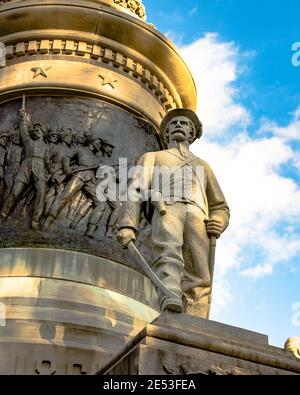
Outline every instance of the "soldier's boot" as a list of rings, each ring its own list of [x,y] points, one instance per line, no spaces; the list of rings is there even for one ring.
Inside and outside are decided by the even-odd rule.
[[[35,220],[32,220],[31,227],[32,229],[36,230],[40,230],[40,225],[39,221]]]
[[[74,218],[70,224],[70,228],[72,229],[76,229],[76,228],[81,220],[82,220],[82,216],[80,215],[76,215],[76,217]]]
[[[4,203],[0,215],[0,222],[2,223],[6,221],[9,214],[17,199],[17,197],[12,193]]]
[[[168,311],[170,311],[178,313],[182,313],[183,309],[183,306],[182,299],[178,297],[179,298],[174,298],[166,297],[162,299],[160,306],[161,312]]]
[[[76,229],[77,225],[76,221],[72,221],[70,224],[70,228],[72,229]]]
[[[114,227],[112,226],[108,226],[108,229],[106,235],[108,238],[114,238],[115,234],[114,231]]]
[[[50,215],[46,218],[46,221],[45,221],[43,226],[44,230],[48,230],[52,224],[55,220],[55,217],[54,217]]]
[[[85,217],[89,211],[90,206],[88,209],[89,210],[80,211],[75,217],[70,224],[70,228],[72,229],[76,229],[78,225]]]
[[[88,227],[86,232],[85,235],[91,238],[94,238],[95,233],[97,229],[97,225],[92,224],[88,224]]]

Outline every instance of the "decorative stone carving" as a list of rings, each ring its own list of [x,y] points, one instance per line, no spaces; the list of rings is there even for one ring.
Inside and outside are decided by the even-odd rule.
[[[148,146],[159,149],[159,145],[155,128],[142,119],[133,116],[111,105],[89,99],[47,98],[42,99],[28,97],[22,108],[19,100],[0,106],[1,123],[0,128],[0,200],[3,201],[0,208],[1,247],[50,244],[57,247],[70,248],[127,262],[135,267],[128,257],[128,253],[119,248],[113,239],[121,205],[114,200],[107,198],[105,202],[100,202],[97,197],[97,186],[107,177],[107,181],[118,183],[118,179],[111,179],[118,174],[119,158],[126,158],[128,169],[133,165]],[[149,226],[142,222],[140,241],[143,245],[143,253],[150,257],[150,237]],[[115,169],[114,175],[109,177],[106,169]],[[145,140],[144,131],[147,131]]]
[[[160,76],[155,72],[149,70],[148,66],[133,57],[123,53],[118,50],[113,50],[103,45],[67,39],[55,39],[51,38],[47,39],[33,40],[6,45],[6,53],[7,65],[13,64],[19,61],[22,56],[33,58],[36,56],[47,56],[51,55],[59,58],[64,55],[73,56],[81,58],[88,58],[97,64],[103,64],[111,66],[127,76],[131,76],[143,86],[149,89],[157,100],[164,106],[166,110],[177,107],[178,103],[171,95],[168,81]],[[31,69],[33,73],[33,79],[40,78],[47,78],[50,67],[45,68],[38,66]],[[103,87],[108,84],[114,89],[116,81],[107,73],[97,75],[101,78],[100,83]]]
[[[126,8],[132,12],[140,18],[145,21],[146,19],[146,11],[144,5],[143,5],[141,0],[114,0],[114,3]]]
[[[48,360],[38,360],[36,363],[36,373],[39,375],[55,375],[56,371],[56,363],[52,361]]]
[[[222,368],[220,367],[212,366],[207,370],[195,370],[195,368],[186,364],[184,364],[177,367],[170,367],[167,365],[163,365],[163,369],[166,373],[168,375],[193,375],[214,376],[235,375],[233,376],[240,375],[244,375],[248,373],[244,370],[234,367]]]

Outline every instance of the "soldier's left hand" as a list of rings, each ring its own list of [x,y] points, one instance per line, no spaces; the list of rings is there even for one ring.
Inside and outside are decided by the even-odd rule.
[[[215,236],[218,238],[220,237],[223,230],[223,224],[221,219],[217,217],[212,217],[205,221],[206,223],[206,229],[208,234]]]

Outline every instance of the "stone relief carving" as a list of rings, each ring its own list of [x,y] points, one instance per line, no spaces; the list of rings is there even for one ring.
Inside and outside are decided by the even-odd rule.
[[[109,104],[88,99],[60,98],[26,98],[21,106],[20,100],[2,105],[0,109],[0,183],[0,221],[1,247],[34,244],[70,248],[126,262],[128,255],[113,240],[121,205],[108,196],[104,203],[97,198],[97,186],[108,186],[112,182],[118,184],[119,158],[127,158],[127,170],[136,163],[139,156],[147,150],[159,149],[159,143],[156,132],[153,126]],[[150,254],[149,224],[144,220],[141,224],[139,239],[145,254]],[[116,170],[110,174],[111,169]]]
[[[251,372],[244,370],[237,367],[229,366],[225,368],[217,366],[212,365],[209,369],[205,368],[201,369],[196,369],[195,367],[188,364],[183,364],[179,366],[175,367],[164,364],[163,367],[164,372],[168,375],[187,375],[214,376],[227,375],[231,376],[242,375],[246,375]]]
[[[35,370],[37,375],[55,375],[56,371],[56,363],[52,361],[48,360],[40,360],[36,361],[36,368]]]

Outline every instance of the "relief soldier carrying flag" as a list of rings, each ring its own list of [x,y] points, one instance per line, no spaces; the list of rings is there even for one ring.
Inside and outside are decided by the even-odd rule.
[[[128,247],[136,238],[144,203],[148,196],[147,191],[155,191],[154,180],[158,177],[155,173],[156,169],[177,169],[176,174],[181,174],[182,189],[175,188],[173,179],[169,197],[165,197],[163,184],[155,193],[151,192],[152,204],[155,208],[152,219],[152,269],[159,279],[176,297],[171,297],[158,290],[161,311],[168,310],[179,312],[183,311],[183,296],[192,303],[191,313],[205,318],[209,316],[211,286],[212,286],[212,258],[210,237],[218,238],[227,227],[229,222],[229,209],[223,194],[213,172],[207,163],[193,155],[189,149],[189,145],[202,135],[202,125],[195,113],[186,109],[177,109],[169,112],[164,119],[161,126],[161,132],[169,149],[144,154],[138,164],[142,170],[142,174],[137,174],[131,186],[140,198],[129,200],[123,204],[123,211],[119,224],[118,240],[124,248]],[[196,169],[202,169],[203,180],[199,180],[199,173]],[[186,174],[192,175],[188,181]],[[179,173],[178,168],[184,171]]]
[[[31,225],[33,229],[40,229],[40,221],[44,211],[46,191],[46,165],[48,153],[48,147],[46,143],[43,129],[41,124],[35,124],[30,132],[29,130],[26,110],[25,107],[25,97],[23,97],[23,105],[20,111],[20,133],[24,146],[25,154],[25,158],[17,174],[10,194],[6,201],[5,201],[1,211],[0,218],[2,222],[6,220],[10,212],[16,203],[26,186],[30,184],[32,179],[36,192],[36,200],[35,200],[33,216]]]

